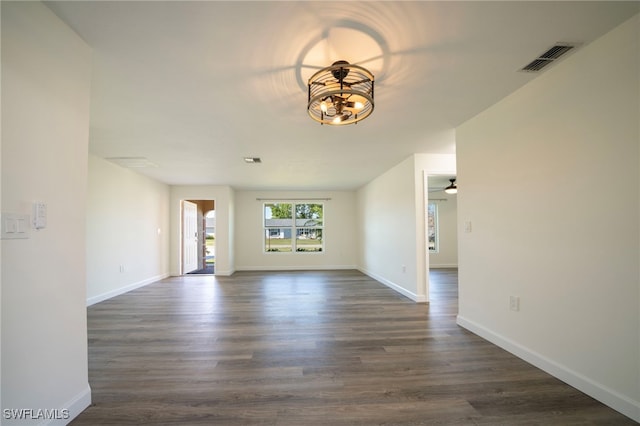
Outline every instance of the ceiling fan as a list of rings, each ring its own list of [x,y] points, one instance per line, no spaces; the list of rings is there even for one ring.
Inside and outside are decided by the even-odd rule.
[[[456,177],[435,176],[429,176],[428,189],[428,193],[434,193],[446,191],[450,187],[457,189]],[[451,189],[448,190],[451,191]]]
[[[453,179],[449,179],[450,183],[450,185],[444,188],[444,192],[448,194],[457,194],[457,189],[456,180],[454,177]]]

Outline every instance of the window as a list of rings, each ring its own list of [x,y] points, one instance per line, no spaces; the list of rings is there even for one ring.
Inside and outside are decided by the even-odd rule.
[[[323,216],[324,208],[323,204],[313,203],[265,203],[263,208],[264,218],[264,252],[323,252]]]
[[[428,239],[428,247],[430,253],[438,253],[438,224],[437,205],[434,203],[428,203],[427,207]]]

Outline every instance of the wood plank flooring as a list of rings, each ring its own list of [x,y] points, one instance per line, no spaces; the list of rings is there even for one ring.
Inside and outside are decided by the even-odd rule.
[[[432,301],[430,305],[414,303],[357,271],[239,272],[230,277],[192,276],[169,278],[88,308],[89,376],[94,403],[70,424],[77,425],[362,425],[624,425],[635,422],[456,325],[457,303],[457,270],[432,270]]]

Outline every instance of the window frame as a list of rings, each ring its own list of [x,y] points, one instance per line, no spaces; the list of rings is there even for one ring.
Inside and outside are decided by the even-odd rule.
[[[427,243],[428,253],[434,254],[439,252],[439,228],[438,211],[438,207],[437,203],[433,202],[427,202]],[[433,243],[434,247],[431,249],[431,232],[433,229]]]
[[[324,202],[292,201],[288,200],[284,201],[275,200],[262,203],[262,236],[263,253],[269,254],[274,253],[293,253],[316,254],[325,252],[324,232],[325,228],[324,221],[324,216],[326,205]],[[291,226],[284,226],[281,222],[272,226],[268,226],[267,220],[272,218],[267,218],[267,207],[275,205],[291,205]],[[286,230],[290,230],[290,250],[269,249],[273,230],[278,230],[280,234],[287,235]],[[321,218],[298,218],[298,212],[296,207],[300,205],[317,205],[321,206]],[[307,235],[311,233],[319,234],[320,238],[314,238],[314,240],[319,241],[320,245],[319,249],[306,249],[302,248],[303,244],[299,243],[298,240],[303,240],[307,238],[300,238],[299,233]],[[297,222],[302,220],[306,222],[300,224]]]

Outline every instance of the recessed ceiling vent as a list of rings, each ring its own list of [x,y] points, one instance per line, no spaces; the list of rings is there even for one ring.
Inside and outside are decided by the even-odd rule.
[[[540,72],[544,68],[551,64],[563,56],[576,47],[575,44],[562,43],[558,43],[540,55],[538,57],[521,69],[521,71],[528,72]]]

